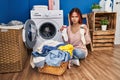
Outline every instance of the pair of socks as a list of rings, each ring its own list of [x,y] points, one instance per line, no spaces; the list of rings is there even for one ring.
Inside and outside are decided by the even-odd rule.
[[[65,26],[62,32],[62,35],[64,39],[65,42],[69,41],[68,40],[67,30],[67,26],[66,28]]]
[[[80,31],[81,39],[84,45],[86,44],[85,36],[83,35],[85,35],[85,31],[82,25],[80,28]]]

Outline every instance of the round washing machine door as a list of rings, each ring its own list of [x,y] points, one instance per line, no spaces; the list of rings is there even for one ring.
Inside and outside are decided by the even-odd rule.
[[[61,33],[59,31],[60,25],[58,25],[55,21],[51,20],[44,20],[42,21],[41,21],[39,25],[39,30],[38,28],[39,32],[38,30],[39,37],[41,40],[41,41],[53,39],[54,40],[59,41]]]
[[[32,49],[33,48],[35,44],[37,39],[36,40],[37,34],[37,28],[33,20],[27,20],[25,23],[23,31],[23,40],[25,43],[26,47]]]

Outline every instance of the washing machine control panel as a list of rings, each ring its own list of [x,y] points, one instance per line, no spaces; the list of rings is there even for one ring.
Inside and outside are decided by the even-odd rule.
[[[34,18],[62,18],[63,16],[63,10],[40,10],[42,11],[35,10],[31,10],[31,19]]]

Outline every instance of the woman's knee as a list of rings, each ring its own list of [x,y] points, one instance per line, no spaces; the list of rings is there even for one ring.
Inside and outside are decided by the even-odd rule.
[[[74,49],[73,52],[73,56],[78,58],[79,59],[84,59],[85,57],[85,52],[79,49]]]

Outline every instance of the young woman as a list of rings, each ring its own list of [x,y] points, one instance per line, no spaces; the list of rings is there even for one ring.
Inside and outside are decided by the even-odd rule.
[[[72,44],[74,48],[73,53],[73,57],[80,59],[83,59],[87,56],[88,52],[86,46],[87,43],[88,45],[91,41],[89,33],[89,30],[86,25],[82,23],[82,16],[81,12],[78,8],[74,8],[70,11],[69,16],[70,22],[70,26],[67,27],[67,31],[68,39],[67,43]],[[81,27],[84,31],[85,32],[81,32]],[[84,42],[82,38],[84,38],[85,41]],[[60,29],[63,30],[63,28]]]

